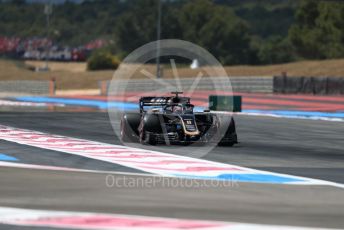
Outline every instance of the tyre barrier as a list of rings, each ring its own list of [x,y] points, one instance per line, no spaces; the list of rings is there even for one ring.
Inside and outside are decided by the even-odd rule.
[[[344,77],[301,77],[279,76],[275,76],[273,79],[273,93],[292,94],[310,94],[327,95],[344,94]]]

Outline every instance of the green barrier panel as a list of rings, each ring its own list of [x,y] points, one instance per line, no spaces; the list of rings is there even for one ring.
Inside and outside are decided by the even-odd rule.
[[[241,112],[242,104],[242,97],[237,95],[231,96],[211,95],[209,97],[209,109],[215,111],[224,111],[237,112]]]

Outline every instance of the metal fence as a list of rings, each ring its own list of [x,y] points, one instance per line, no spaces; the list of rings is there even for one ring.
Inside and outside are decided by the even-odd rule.
[[[53,81],[28,80],[27,80],[13,80],[9,81],[0,81],[0,97],[16,96],[27,95],[51,95],[55,94],[55,82]]]
[[[233,93],[234,92],[248,92],[273,93],[273,77],[267,76],[248,76],[246,77],[230,77],[229,79],[231,83]],[[116,80],[117,88],[119,90],[124,90],[132,92],[141,91],[154,91],[162,87],[167,91],[171,91],[176,90],[177,86],[175,79],[170,79],[144,80],[140,80],[136,79],[125,82],[127,81]],[[197,84],[195,90],[211,90],[216,89],[216,85],[228,84],[228,77],[215,77],[210,79],[206,77],[201,79]],[[187,91],[193,84],[195,80],[194,78],[183,78],[179,80],[183,91]],[[111,94],[108,90],[110,81],[103,81],[99,83],[101,91],[101,94],[105,95],[110,93]],[[160,83],[159,81],[164,81]]]

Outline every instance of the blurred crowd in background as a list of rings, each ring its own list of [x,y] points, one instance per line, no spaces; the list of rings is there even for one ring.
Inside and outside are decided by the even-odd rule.
[[[5,55],[13,58],[17,58],[33,60],[43,60],[47,58],[51,60],[62,61],[85,61],[90,54],[93,50],[98,49],[106,45],[107,43],[105,40],[99,39],[94,40],[84,45],[81,45],[77,47],[63,46],[56,44],[50,39],[37,37],[28,38],[10,37],[0,36],[0,55]]]
[[[106,44],[106,51],[121,59],[140,46],[157,39],[157,23],[159,4],[161,2],[161,39],[180,39],[192,42],[205,48],[217,58],[223,65],[251,65],[272,64],[315,59],[319,60],[344,58],[344,1],[306,0],[204,0],[81,0],[55,1],[51,9],[46,8],[45,4],[51,0],[0,0],[0,22],[1,50],[20,50],[14,53],[20,57],[31,58],[44,58],[45,53],[41,47],[47,42],[45,38],[49,37],[51,43],[51,58],[83,59],[89,49],[89,41],[97,47]],[[34,43],[38,43],[38,49],[22,48]],[[46,16],[48,11],[50,16],[50,25],[47,30]]]

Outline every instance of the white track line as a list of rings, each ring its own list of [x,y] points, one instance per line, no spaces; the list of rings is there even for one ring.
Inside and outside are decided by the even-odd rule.
[[[16,101],[6,100],[0,99],[0,105],[3,106],[15,106],[32,107],[40,107],[55,106],[64,107],[65,105],[60,103],[52,104],[53,103],[36,102],[28,102]]]
[[[0,161],[0,167],[16,168],[31,169],[47,170],[56,171],[80,172],[90,173],[105,174],[110,174],[127,175],[134,176],[155,177],[162,177],[159,175],[143,173],[128,172],[116,171],[96,170],[82,169],[76,168],[62,167],[54,166],[40,165],[32,164],[16,163],[10,162]]]

